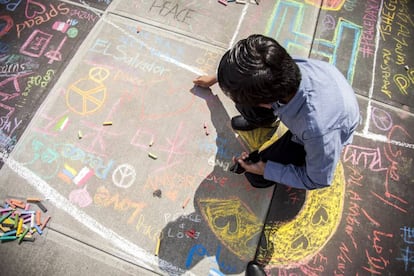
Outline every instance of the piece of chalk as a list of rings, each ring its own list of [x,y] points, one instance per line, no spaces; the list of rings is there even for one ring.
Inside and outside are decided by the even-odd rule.
[[[409,70],[409,66],[407,65],[404,66],[405,70]]]
[[[236,3],[239,4],[245,4],[248,3],[244,0],[236,0]]]
[[[43,230],[44,229],[51,218],[49,215],[41,225],[41,230]]]
[[[110,121],[105,121],[107,122],[103,122],[104,127],[105,126],[112,125],[112,122]]]
[[[15,228],[17,228],[19,220],[19,213],[16,212],[15,215],[14,222],[15,220],[14,227]]]
[[[16,229],[13,230],[11,230],[4,233],[3,236],[8,236],[12,235],[17,236],[15,235],[17,231]]]
[[[9,200],[5,200],[9,208],[10,207],[14,209],[17,207]]]
[[[9,207],[10,208],[5,208],[0,210],[0,213],[11,212],[9,211],[14,211],[14,209]]]
[[[12,205],[16,205],[15,206],[20,208],[23,209],[24,209],[26,204],[24,202],[20,201],[11,200]]]
[[[21,240],[26,241],[34,242],[35,240],[35,238],[33,237],[28,237],[27,235]]]
[[[183,203],[182,206],[183,209],[186,208],[186,207],[188,204],[191,198],[192,197],[188,196]]]
[[[158,236],[155,252],[155,256],[158,256],[159,254],[160,246],[161,242],[161,238],[159,237]]]
[[[17,204],[15,203],[20,204],[25,204],[24,201],[16,199],[12,199],[14,198],[10,199],[10,200],[13,204]]]
[[[1,241],[5,241],[16,240],[17,238],[17,236],[13,235],[9,236],[1,236],[0,239]]]
[[[6,227],[2,225],[0,225],[0,229],[3,233],[6,232],[10,231],[11,229],[8,227]]]
[[[24,210],[26,211],[21,211],[20,214],[23,215],[28,215],[29,214],[30,215],[35,213],[35,211],[33,210]]]
[[[18,243],[20,244],[21,243],[23,239],[29,231],[30,229],[31,228],[27,228],[23,233],[23,235],[22,233],[18,239]]]
[[[148,156],[153,159],[154,159],[154,160],[158,158],[155,154],[149,153],[148,152]]]
[[[20,235],[22,231],[23,223],[23,219],[21,218],[20,217],[17,229],[16,235]]]
[[[37,206],[44,212],[47,212],[47,208],[39,201],[40,202],[36,202]]]
[[[219,0],[217,1],[225,6],[227,6],[227,0]]]
[[[35,223],[35,214],[32,214],[30,220],[30,228],[33,228]]]
[[[36,224],[39,225],[41,224],[41,213],[38,209],[36,212]]]
[[[78,134],[78,139],[82,139],[83,135],[81,131],[79,129]]]
[[[27,197],[26,202],[31,203],[35,203],[41,201],[41,199],[39,198],[28,198]]]
[[[43,232],[38,225],[35,224],[34,227],[39,234],[42,235]]]

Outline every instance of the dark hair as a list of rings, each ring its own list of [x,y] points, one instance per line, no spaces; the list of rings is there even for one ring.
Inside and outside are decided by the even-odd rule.
[[[298,67],[286,50],[276,41],[272,38],[261,35],[255,34],[239,41],[229,50],[224,54],[219,64],[217,76],[219,85],[223,92],[232,99],[235,103],[247,105],[255,105],[279,101],[295,94],[299,86],[301,78],[300,72]]]

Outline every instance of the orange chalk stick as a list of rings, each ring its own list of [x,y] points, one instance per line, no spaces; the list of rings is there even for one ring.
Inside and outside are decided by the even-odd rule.
[[[23,201],[13,200],[11,200],[12,205],[13,205],[22,209],[25,209],[26,205]]]
[[[41,230],[43,230],[44,229],[51,218],[49,215],[42,224],[41,222]]]
[[[41,224],[41,213],[38,209],[36,212],[36,224],[39,225]]]
[[[28,198],[27,197],[26,202],[30,203],[34,203],[39,202],[42,200],[39,198]]]
[[[24,201],[19,200],[15,199],[10,199],[11,202],[15,204],[25,204]]]

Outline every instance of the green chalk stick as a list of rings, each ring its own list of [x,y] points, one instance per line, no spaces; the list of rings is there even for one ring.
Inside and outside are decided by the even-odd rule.
[[[26,230],[19,236],[18,241],[19,245],[21,243],[23,239],[29,231],[30,230],[29,226],[27,229],[26,227]]]

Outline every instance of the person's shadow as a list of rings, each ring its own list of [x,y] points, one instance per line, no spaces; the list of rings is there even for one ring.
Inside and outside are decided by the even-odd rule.
[[[202,88],[195,86],[190,90],[193,94],[205,100],[211,115],[211,120],[217,134],[215,141],[217,150],[215,154],[214,167],[201,182],[192,201],[195,211],[180,217],[168,223],[161,231],[161,241],[158,254],[159,258],[159,267],[170,275],[180,275],[193,268],[203,259],[209,257],[207,262],[203,263],[202,271],[209,271],[209,275],[218,275],[241,274],[246,268],[247,262],[255,258],[258,251],[265,252],[267,257],[272,255],[272,247],[267,245],[266,240],[262,235],[264,219],[270,223],[291,219],[297,214],[303,204],[305,197],[304,191],[298,190],[299,198],[295,205],[287,204],[292,190],[280,185],[262,189],[257,189],[251,186],[244,176],[230,172],[229,168],[232,164],[232,157],[243,151],[248,151],[241,140],[236,137],[230,125],[230,118],[218,96],[212,94],[210,89]],[[261,260],[262,264],[267,260]]]

